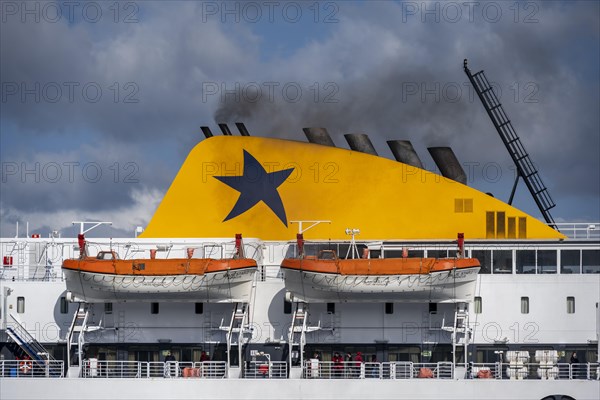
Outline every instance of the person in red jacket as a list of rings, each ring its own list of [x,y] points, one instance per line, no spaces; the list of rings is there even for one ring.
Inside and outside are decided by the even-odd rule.
[[[355,365],[355,375],[358,379],[360,377],[361,371],[361,367],[364,361],[363,362],[362,354],[361,352],[357,352],[355,358],[354,357]]]
[[[336,378],[341,378],[343,374],[343,359],[339,352],[335,352],[333,358],[332,357],[333,365],[333,377]]]

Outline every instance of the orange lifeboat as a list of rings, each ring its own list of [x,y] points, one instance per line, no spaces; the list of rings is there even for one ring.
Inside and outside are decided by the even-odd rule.
[[[288,297],[295,301],[318,302],[439,302],[472,301],[474,294],[476,278],[480,268],[479,260],[472,258],[421,258],[417,257],[389,258],[356,258],[340,259],[334,250],[321,250],[314,256],[303,255],[304,243],[300,237],[298,242],[299,256],[286,258],[281,262]]]
[[[256,260],[242,257],[241,236],[236,241],[236,250],[233,258],[217,259],[208,258],[198,259],[191,258],[194,251],[188,251],[188,258],[158,259],[151,253],[151,258],[122,260],[112,251],[100,251],[96,257],[87,257],[85,249],[85,241],[80,237],[81,255],[79,259],[64,260],[62,267],[66,280],[67,290],[71,292],[71,299],[78,301],[96,302],[113,301],[182,301],[207,302],[228,302],[247,301],[257,267]]]

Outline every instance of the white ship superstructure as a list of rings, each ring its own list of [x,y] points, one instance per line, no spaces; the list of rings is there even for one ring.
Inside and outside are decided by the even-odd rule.
[[[249,302],[229,304],[190,302],[137,302],[69,303],[63,275],[58,267],[63,259],[75,256],[79,250],[75,239],[16,239],[2,242],[2,256],[12,260],[12,265],[3,265],[1,282],[3,333],[26,331],[49,352],[53,360],[49,365],[33,362],[31,371],[25,372],[6,350],[17,350],[6,336],[1,370],[4,377],[37,378],[80,375],[82,381],[92,378],[131,379],[164,378],[166,369],[169,377],[183,380],[240,379],[278,379],[327,380],[340,378],[362,380],[418,380],[420,369],[427,368],[434,372],[434,380],[472,378],[489,369],[492,379],[510,385],[512,380],[536,381],[539,386],[531,393],[539,393],[552,380],[570,384],[561,393],[591,393],[598,388],[598,293],[600,282],[597,239],[574,240],[569,242],[495,243],[467,243],[466,252],[483,258],[473,303],[463,309],[465,303],[375,303],[329,302],[310,304],[285,302],[286,289],[279,265],[289,244],[246,239],[246,253],[254,255],[259,263]],[[96,248],[110,248],[124,258],[169,245],[170,257],[184,256],[188,247],[219,249],[225,256],[234,249],[232,241],[225,239],[192,240],[95,239]],[[455,251],[455,244],[450,242],[413,242],[403,244],[410,250],[428,256]],[[354,361],[346,363],[338,370],[331,359],[336,352],[355,354],[360,350],[366,362],[356,370]],[[80,337],[83,350],[81,368],[73,366],[67,370],[67,348],[77,358],[77,340],[70,346],[74,334]],[[176,357],[170,370],[164,363],[168,351]],[[20,380],[4,379],[3,390],[19,384]],[[580,364],[570,364],[570,355],[577,351]],[[77,328],[78,312],[86,321]],[[585,382],[587,386],[569,386],[575,381]],[[550,255],[556,260],[554,264],[544,262]],[[208,354],[209,360],[200,361],[202,352]],[[193,377],[187,368],[201,371]],[[56,379],[48,379],[47,385],[55,385]],[[300,342],[304,353],[302,358],[298,352]],[[319,357],[318,363],[310,359],[316,353]],[[399,244],[391,243],[389,249],[397,249]],[[466,360],[463,350],[467,344]]]

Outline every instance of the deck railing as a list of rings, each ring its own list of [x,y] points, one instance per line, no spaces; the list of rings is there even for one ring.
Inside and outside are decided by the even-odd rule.
[[[462,378],[456,375],[454,365],[449,362],[427,363],[399,362],[350,362],[338,363],[309,360],[305,362],[302,372],[302,379],[380,379],[395,380],[418,379],[447,379]],[[81,378],[189,378],[222,379],[227,377],[227,367],[225,361],[189,362],[176,362],[103,361],[92,359],[84,361],[81,372]],[[544,363],[497,363],[470,363],[463,378],[469,379],[526,380],[600,380],[600,363],[581,363],[577,364],[561,363],[552,364]],[[0,378],[49,378],[65,376],[63,361],[50,361],[43,365],[22,360],[0,360]],[[284,379],[288,377],[288,364],[284,361],[271,362],[254,361],[244,364],[244,378],[253,379]]]
[[[596,239],[600,238],[600,222],[592,222],[580,223],[578,222],[574,223],[565,222],[561,223],[555,223],[556,226],[563,234],[572,239]]]
[[[339,363],[327,362],[320,362],[313,360],[307,360],[305,364],[302,377],[306,379],[401,379],[424,378],[452,379],[454,369],[452,363],[448,362],[428,363],[398,362],[369,362],[363,363],[352,361]]]
[[[244,371],[244,377],[251,379],[282,379],[287,378],[287,362],[283,361],[270,362],[264,361],[252,361],[247,363]]]
[[[163,362],[114,361],[103,361],[93,359],[84,361],[82,372],[82,377],[87,378],[158,378],[162,377],[167,378],[207,378],[220,379],[226,377],[226,363],[217,361],[195,362],[179,362],[175,361]]]
[[[302,378],[308,379],[445,379],[461,378],[454,374],[455,368],[451,362],[426,363],[400,362],[367,363],[351,362],[335,363],[310,360],[304,363]],[[600,372],[599,363],[584,363],[576,364],[560,363],[556,364],[540,363],[523,363],[513,364],[496,362],[498,363],[470,363],[466,371],[465,379],[556,379],[567,380],[571,379],[592,380],[598,380]]]
[[[57,378],[64,377],[64,362],[55,360],[45,361],[43,363],[35,362],[31,360],[0,360],[0,377],[33,378]]]

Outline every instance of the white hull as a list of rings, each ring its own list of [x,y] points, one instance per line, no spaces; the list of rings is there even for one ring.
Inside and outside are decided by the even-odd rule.
[[[243,269],[209,273],[202,275],[133,276],[126,275],[101,274],[70,270],[63,270],[67,283],[67,287],[77,299],[88,302],[151,301],[166,301],[215,302],[220,303],[249,301],[250,293],[255,274],[256,268]]]
[[[464,268],[466,269],[438,272],[425,275],[390,275],[384,276],[344,275],[319,273],[286,269],[284,274],[286,290],[292,294],[294,301],[315,302],[459,302],[472,301],[474,297],[477,274],[480,268]]]
[[[580,400],[596,399],[600,388],[600,381],[572,381],[567,384],[563,381],[515,381],[488,379],[472,380],[434,380],[430,379],[396,380],[326,380],[292,379],[284,380],[262,379],[147,379],[30,379],[6,378],[0,386],[0,398],[17,399],[47,398],[50,392],[52,398],[65,400],[123,398],[134,400],[139,399],[195,399],[199,398],[229,400],[250,399],[264,400],[295,399],[304,399],[308,400],[329,398],[338,399],[406,399],[459,400],[502,399],[539,400],[551,395],[568,393],[570,397]]]

